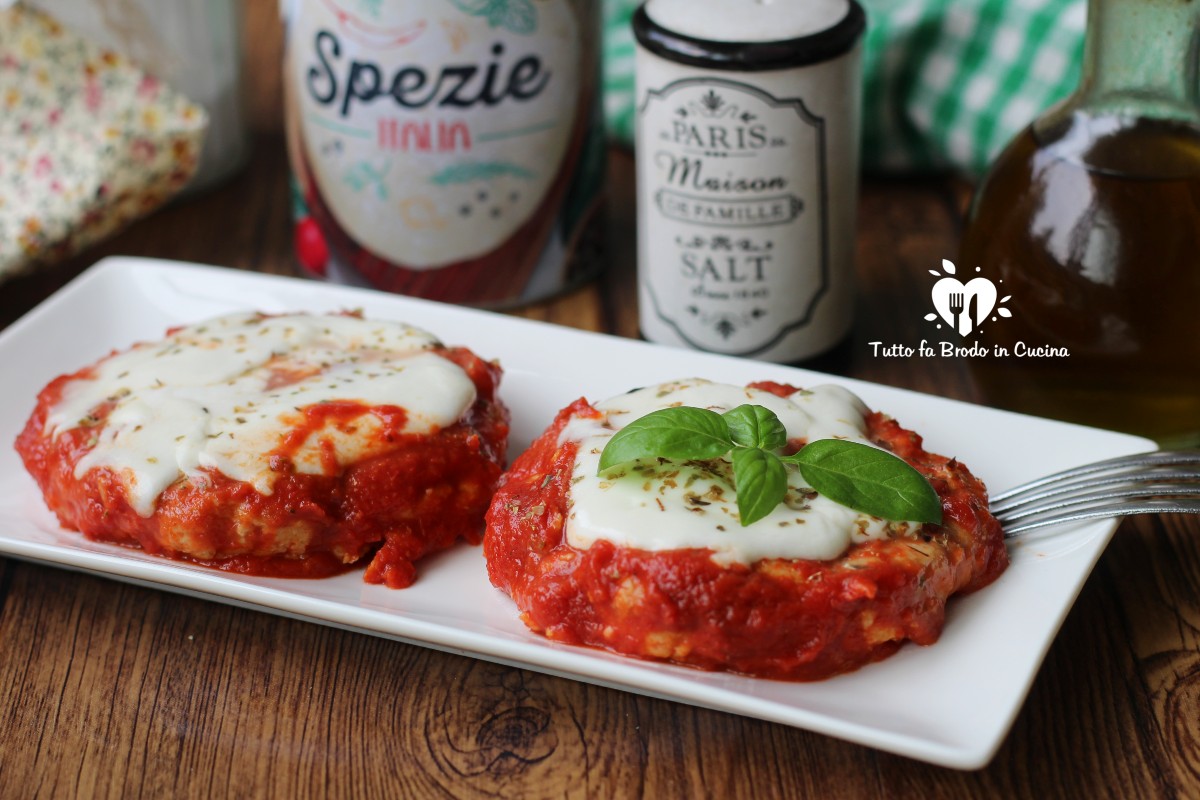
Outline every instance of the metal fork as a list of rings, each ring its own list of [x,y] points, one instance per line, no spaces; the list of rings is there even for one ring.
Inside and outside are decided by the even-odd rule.
[[[961,333],[960,316],[965,309],[964,293],[951,293],[949,296],[949,309],[953,315],[954,319],[954,328],[956,332]]]
[[[1033,529],[1082,520],[1152,513],[1200,513],[1200,494],[1200,450],[1174,451],[1159,451],[1111,459],[1059,472],[1024,484],[992,497],[990,504],[992,512],[1003,525],[1007,538]]]

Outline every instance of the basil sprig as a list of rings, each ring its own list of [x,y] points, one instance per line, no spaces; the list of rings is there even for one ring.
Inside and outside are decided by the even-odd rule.
[[[621,429],[611,438],[601,454],[599,469],[601,473],[621,464],[647,458],[664,458],[678,461],[715,459],[731,453],[741,526],[747,526],[767,516],[787,495],[787,466],[795,466],[807,484],[818,493],[856,511],[889,520],[942,523],[941,500],[926,479],[905,461],[883,450],[857,442],[835,439],[814,440],[790,457],[775,453],[786,444],[786,429],[774,413],[761,405],[743,404],[723,414],[694,407],[674,407],[651,412]]]

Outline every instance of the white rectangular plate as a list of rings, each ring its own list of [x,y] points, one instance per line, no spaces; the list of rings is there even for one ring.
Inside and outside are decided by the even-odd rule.
[[[463,545],[421,563],[417,584],[401,592],[363,583],[360,570],[326,580],[288,580],[235,576],[97,543],[60,529],[11,446],[45,382],[137,341],[159,338],[168,327],[235,310],[320,311],[362,308],[367,316],[403,320],[429,329],[449,344],[468,346],[486,358],[498,358],[506,370],[501,395],[514,414],[510,456],[524,448],[563,407],[581,395],[596,400],[673,378],[696,376],[736,383],[768,379],[807,385],[837,381],[925,436],[929,450],[960,458],[993,489],[1002,489],[1041,474],[1103,458],[1152,449],[1144,439],[1002,412],[926,395],[779,366],[657,346],[446,305],[292,279],[161,261],[106,258],[0,335],[0,371],[5,377],[0,404],[0,553],[397,639],[613,687],[796,726],[950,767],[969,769],[985,765],[1003,739],[1061,622],[1116,526],[1103,521],[1031,539],[1011,548],[1013,564],[993,586],[951,603],[943,639],[931,647],[906,646],[891,659],[817,684],[784,683],[644,662],[549,642],[525,630],[512,603],[488,584],[480,549]]]

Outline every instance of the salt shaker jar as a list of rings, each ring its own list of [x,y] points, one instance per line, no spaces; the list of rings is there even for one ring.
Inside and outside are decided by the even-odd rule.
[[[792,362],[815,356],[840,342],[852,322],[854,229],[857,199],[862,37],[866,16],[856,0],[650,0],[635,13],[636,56],[639,307],[641,332],[650,341],[772,361]]]

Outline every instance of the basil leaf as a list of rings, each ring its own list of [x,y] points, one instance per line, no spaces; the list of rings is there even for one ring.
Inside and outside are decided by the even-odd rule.
[[[784,499],[787,489],[787,470],[778,456],[757,448],[737,447],[732,452],[733,471],[740,522],[745,527],[767,516]]]
[[[727,423],[734,443],[746,447],[775,450],[785,446],[787,439],[786,430],[783,424],[773,412],[761,405],[743,404],[727,412],[722,415]]]
[[[717,458],[726,454],[733,445],[728,426],[722,416],[710,410],[688,407],[673,407],[652,412],[630,423],[615,434],[609,441],[602,452],[599,467],[600,472],[620,464],[644,458],[657,457],[680,460],[696,460]]]
[[[905,461],[885,451],[857,442],[833,439],[821,439],[809,443],[797,453],[783,460],[797,464],[804,480],[818,493],[854,510],[888,520],[942,523],[941,500],[927,480]]]

